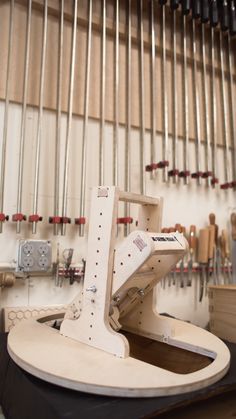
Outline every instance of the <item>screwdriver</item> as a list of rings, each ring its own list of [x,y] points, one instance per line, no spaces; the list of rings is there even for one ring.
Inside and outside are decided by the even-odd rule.
[[[221,264],[221,257],[218,240],[218,226],[215,222],[216,218],[214,213],[210,213],[209,216],[210,225],[214,225],[215,227],[215,248],[213,260],[213,264],[214,280],[215,284],[220,284],[220,280]]]

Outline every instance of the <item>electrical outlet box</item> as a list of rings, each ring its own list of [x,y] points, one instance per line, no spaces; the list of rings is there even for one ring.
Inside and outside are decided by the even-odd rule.
[[[19,240],[18,255],[16,271],[19,272],[28,272],[33,273],[42,272],[46,272],[50,270],[52,266],[52,255],[51,242],[42,240]]]

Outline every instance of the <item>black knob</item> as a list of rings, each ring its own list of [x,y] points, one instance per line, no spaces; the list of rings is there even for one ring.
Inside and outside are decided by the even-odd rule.
[[[209,21],[209,1],[207,0],[201,0],[201,19],[202,23],[205,23]]]
[[[171,0],[170,5],[172,10],[176,10],[179,6],[179,0]]]
[[[191,6],[190,0],[183,0],[181,1],[182,9],[182,14],[185,15],[189,14],[190,10],[190,6]]]
[[[193,0],[192,3],[192,15],[193,19],[198,19],[201,15],[201,4],[200,0]]]
[[[229,27],[229,18],[228,7],[227,0],[223,0],[223,2],[221,10],[221,27],[222,31],[227,31]]]
[[[231,35],[235,35],[236,33],[236,16],[234,0],[231,0],[230,9],[230,33]]]
[[[218,8],[217,4],[217,0],[212,0],[210,6],[210,22],[212,27],[213,27],[217,26],[219,19]]]

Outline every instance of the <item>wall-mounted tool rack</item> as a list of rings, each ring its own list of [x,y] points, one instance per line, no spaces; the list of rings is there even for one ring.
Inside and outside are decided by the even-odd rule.
[[[43,220],[38,207],[38,198],[41,180],[40,161],[52,159],[42,148],[44,110],[53,110],[57,119],[56,138],[52,139],[55,158],[55,170],[49,181],[55,186],[54,207],[47,217],[54,226],[54,234],[60,232],[65,236],[67,224],[75,223],[83,236],[86,220],[87,180],[88,144],[92,141],[88,132],[89,119],[100,120],[99,147],[94,154],[98,175],[93,184],[104,184],[104,166],[112,165],[110,180],[105,183],[116,184],[125,183],[125,190],[130,190],[130,181],[132,177],[130,153],[131,128],[139,133],[138,143],[139,174],[138,187],[141,192],[145,191],[148,172],[156,183],[156,172],[161,169],[164,183],[173,180],[188,185],[189,181],[213,187],[219,182],[222,189],[236,188],[234,99],[236,81],[234,36],[236,32],[234,1],[223,2],[218,10],[215,2],[205,2],[202,10],[198,0],[191,5],[186,2],[103,0],[67,0],[13,0],[2,2],[0,6],[0,34],[2,40],[0,78],[0,98],[5,101],[5,120],[2,145],[0,202],[1,206],[0,225],[9,218],[4,212],[5,160],[11,146],[11,139],[7,136],[8,110],[12,103],[22,104],[22,115],[19,163],[18,189],[16,200],[17,211],[12,218],[19,234],[21,223],[27,219],[31,223],[32,232],[36,233],[38,223]],[[24,138],[27,125],[25,115],[28,106],[36,107],[38,114],[37,136],[31,140],[35,146],[32,171],[33,185],[32,207],[29,217],[25,215],[22,200],[24,189]],[[73,220],[68,213],[68,185],[73,182],[71,175],[71,166],[79,167],[80,189],[80,209]],[[74,158],[71,148],[74,138],[72,124],[75,117],[83,117],[83,134],[76,140],[83,152]],[[112,155],[104,152],[107,123],[114,124]],[[224,175],[218,180],[217,170],[219,162],[216,155],[219,147],[223,150]],[[126,146],[121,160],[119,130],[122,126],[126,129]],[[127,228],[130,219],[129,208],[125,208],[124,223]],[[66,133],[62,132],[60,123],[63,115],[66,119]],[[63,203],[58,203],[60,191]],[[119,176],[124,167],[125,176]],[[214,13],[219,11],[218,18]]]

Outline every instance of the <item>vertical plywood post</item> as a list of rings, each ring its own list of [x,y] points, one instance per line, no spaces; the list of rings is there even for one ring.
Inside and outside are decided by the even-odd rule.
[[[111,298],[114,252],[117,212],[119,196],[118,188],[112,187],[97,187],[92,190],[91,211],[88,240],[88,253],[84,283],[84,289],[81,298],[82,311],[79,319],[65,319],[62,323],[60,333],[64,335],[121,357],[127,357],[129,354],[129,345],[127,339],[113,330],[109,324],[109,311]]]

